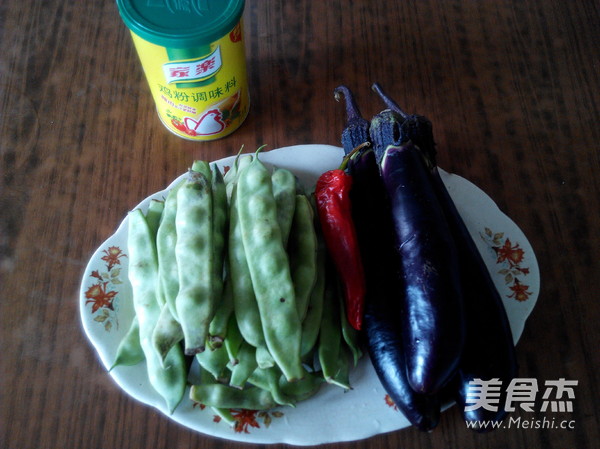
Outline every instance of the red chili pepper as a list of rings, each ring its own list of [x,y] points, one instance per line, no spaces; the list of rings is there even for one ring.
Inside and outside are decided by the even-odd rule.
[[[347,316],[349,323],[357,330],[361,329],[364,306],[365,286],[365,281],[362,263],[359,250],[358,240],[351,213],[350,191],[352,183],[352,177],[339,168],[323,173],[317,181],[315,195],[318,213],[326,245],[344,285]]]

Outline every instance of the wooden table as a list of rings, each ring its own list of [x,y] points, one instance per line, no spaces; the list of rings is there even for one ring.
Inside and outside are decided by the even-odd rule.
[[[252,107],[245,124],[230,137],[209,143],[189,142],[168,132],[159,121],[131,39],[112,1],[80,2],[5,0],[0,10],[0,184],[0,312],[2,343],[0,379],[0,447],[9,449],[142,448],[240,448],[242,444],[213,438],[184,428],[124,394],[106,372],[85,336],[79,317],[79,288],[89,256],[142,198],[165,187],[195,159],[214,160],[265,144],[270,148],[309,143],[338,145],[344,121],[343,107],[333,99],[333,88],[346,83],[353,91],[366,118],[383,108],[369,86],[376,80],[409,111],[424,114],[434,122],[440,166],[475,182],[521,227],[535,249],[543,281],[538,303],[517,346],[521,377],[536,379],[540,386],[534,413],[518,410],[512,416],[531,421],[573,422],[573,429],[501,429],[481,436],[467,429],[456,406],[444,414],[440,425],[431,435],[409,428],[357,442],[326,445],[347,448],[593,448],[600,438],[599,278],[600,170],[600,51],[598,3],[586,1],[379,1],[247,1],[244,18]],[[570,413],[539,411],[544,382],[561,379],[578,381]]]

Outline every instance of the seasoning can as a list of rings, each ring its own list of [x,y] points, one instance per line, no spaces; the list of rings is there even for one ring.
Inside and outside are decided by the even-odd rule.
[[[196,141],[215,140],[229,135],[239,127],[247,116],[250,102],[248,87],[243,31],[242,16],[245,0],[117,0],[120,15],[130,31],[156,106],[158,115],[165,127],[178,136]]]

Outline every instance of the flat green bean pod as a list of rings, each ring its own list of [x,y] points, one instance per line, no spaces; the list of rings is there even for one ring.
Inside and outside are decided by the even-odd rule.
[[[266,343],[263,345],[261,345],[256,348],[256,357],[257,363],[260,368],[270,368],[275,366],[275,361],[267,348]]]
[[[139,331],[139,323],[136,315],[134,315],[132,322],[128,331],[119,344],[115,358],[113,363],[109,370],[110,371],[116,367],[121,366],[132,366],[142,362],[145,358],[140,342]]]
[[[302,324],[301,354],[303,359],[308,356],[314,348],[317,342],[321,323],[325,290],[326,272],[326,253],[324,244],[321,239],[318,239],[317,260],[317,271],[316,280],[310,295],[309,304],[305,318]]]
[[[228,167],[225,167],[224,172],[224,181],[226,185],[230,184],[235,183],[237,177],[239,162],[244,155],[242,155],[244,145],[242,145],[235,158],[232,165]]]
[[[229,377],[227,366],[229,362],[229,356],[224,346],[223,346],[212,349],[208,349],[195,355],[196,359],[199,364],[206,372],[210,373],[217,382],[227,382]]]
[[[238,363],[231,367],[231,376],[229,385],[236,388],[243,389],[245,386],[249,378],[258,366],[256,360],[256,348],[244,341],[243,341],[237,355]]]
[[[169,191],[164,203],[164,208],[161,221],[156,234],[156,240],[158,259],[158,278],[159,288],[166,303],[170,310],[172,316],[177,320],[177,312],[175,302],[179,289],[179,277],[175,251],[177,236],[176,231],[177,191],[184,182],[180,182]]]
[[[185,390],[187,373],[185,362],[181,348],[176,344],[167,355],[164,365],[169,368],[164,368],[159,357],[152,344],[152,334],[160,314],[160,309],[156,296],[158,268],[155,239],[142,212],[137,209],[129,213],[128,230],[129,271],[128,275],[132,288],[134,308],[138,319],[140,343],[146,359],[148,376],[152,386],[165,400],[170,413],[174,410],[182,399]]]
[[[294,287],[291,277],[287,254],[282,242],[281,233],[277,219],[277,211],[270,173],[257,157],[240,175],[237,187],[237,204],[242,232],[242,238],[254,290],[259,309],[265,340],[270,353],[288,380],[299,380],[306,374],[300,359],[301,323],[297,309]]]
[[[289,170],[282,168],[275,168],[271,176],[273,192],[275,199],[277,210],[277,220],[280,228],[283,245],[287,247],[288,240],[292,225],[296,204],[296,177]]]
[[[275,366],[266,369],[258,367],[252,374],[248,380],[249,383],[265,390],[268,390],[277,404],[281,405],[285,405],[293,407],[295,406],[296,400],[287,396],[280,385],[287,382],[283,376],[283,382],[279,383],[282,376],[281,370]]]
[[[340,385],[345,388],[349,388],[349,386],[341,383],[338,374],[342,368],[341,363],[348,363],[342,342],[342,335],[340,319],[339,304],[336,288],[337,284],[337,279],[332,275],[332,270],[328,270],[326,283],[321,325],[319,333],[318,354],[320,364],[325,380],[329,383]]]
[[[295,196],[295,206],[288,246],[288,250],[291,274],[295,289],[295,296],[298,313],[301,320],[304,320],[309,306],[310,296],[316,280],[317,272],[317,237],[314,224],[314,215],[312,207],[307,196],[301,194]]]
[[[152,199],[148,205],[148,209],[146,213],[146,219],[150,231],[153,236],[157,236],[157,232],[159,228],[163,215],[165,206],[165,202],[160,200]],[[165,297],[161,289],[157,288],[156,296],[158,302],[161,307],[165,302]]]
[[[253,155],[243,155],[239,154],[236,158],[233,164],[224,176],[224,180],[226,187],[226,192],[228,200],[231,200],[232,194],[238,178],[240,173],[244,170],[245,167],[249,165],[253,158]]]
[[[228,324],[227,337],[224,342],[224,345],[229,356],[231,366],[239,362],[238,358],[238,354],[243,342],[245,341],[239,329],[235,316],[231,316]]]
[[[191,169],[192,172],[200,173],[205,176],[208,181],[212,183],[212,173],[210,165],[210,163],[206,161],[202,160],[194,160]]]
[[[219,302],[215,311],[215,314],[209,326],[209,342],[212,347],[216,347],[221,346],[226,339],[229,321],[233,313],[233,288],[230,270],[226,270],[227,273],[225,279],[222,298]]]
[[[148,209],[146,213],[146,218],[151,234],[155,235],[159,226],[162,216],[163,211],[165,206],[164,201],[156,199],[152,199],[148,205]]]
[[[342,345],[338,358],[338,371],[329,382],[342,388],[346,390],[352,389],[349,378],[350,368],[351,365],[349,361],[350,355],[350,349],[346,346]]]
[[[213,295],[217,301],[222,297],[223,291],[223,284],[225,264],[225,257],[226,235],[228,227],[228,202],[226,194],[226,187],[221,173],[216,165],[212,164],[210,167],[211,181],[212,205],[212,227],[213,249],[214,255],[212,268],[213,272],[214,291]]]
[[[340,308],[340,319],[343,339],[350,352],[352,355],[353,364],[355,367],[362,356],[362,351],[359,342],[359,332],[351,326],[347,318],[344,299],[343,295],[339,294],[338,297]]]
[[[238,422],[233,415],[230,408],[221,408],[212,406],[211,409],[225,422],[229,425],[231,426],[235,426]]]
[[[183,338],[183,333],[179,322],[173,317],[167,304],[165,304],[161,307],[161,311],[159,317],[152,334],[152,343],[159,356],[161,361],[164,363],[165,359],[171,348],[180,342]]]
[[[232,413],[230,408],[223,408],[214,406],[210,406],[212,410],[227,423],[232,426],[236,424],[236,421]],[[200,384],[205,385],[209,385],[218,383],[218,382],[211,373],[200,367],[199,371],[200,377]],[[197,357],[202,354],[198,354]]]
[[[194,355],[204,350],[209,326],[216,310],[216,280],[214,274],[214,241],[212,229],[213,211],[213,204],[210,180],[200,172],[190,171],[186,183],[177,191],[177,203],[176,224],[177,240],[175,250],[179,275],[179,290],[176,300],[177,315],[183,331],[186,355]]]
[[[229,238],[229,264],[231,275],[234,311],[238,326],[242,336],[247,342],[256,347],[266,346],[257,302],[248,265],[242,237],[242,229],[240,223],[237,202],[237,186],[235,186],[232,193],[232,200],[230,205]]]
[[[273,408],[277,405],[269,391],[256,387],[249,387],[244,389],[240,389],[220,384],[203,384],[199,385],[192,385],[190,392],[190,398],[194,401],[212,407],[255,410],[267,410]]]
[[[297,402],[305,400],[313,396],[317,393],[324,382],[323,376],[318,372],[316,373],[306,373],[304,378],[296,382],[288,382],[282,377],[279,382],[280,382],[281,393]]]

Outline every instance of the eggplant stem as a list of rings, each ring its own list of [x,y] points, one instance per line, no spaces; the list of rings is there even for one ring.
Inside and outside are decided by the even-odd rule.
[[[372,88],[384,102],[388,108],[397,113],[403,118],[405,119],[409,117],[409,115],[401,109],[397,103],[393,100],[384,92],[379,83],[373,83]]]
[[[334,89],[334,96],[335,100],[339,102],[342,95],[345,100],[347,119],[348,123],[354,120],[362,120],[363,118],[357,105],[355,101],[354,97],[352,93],[348,87],[344,85],[340,85]]]

